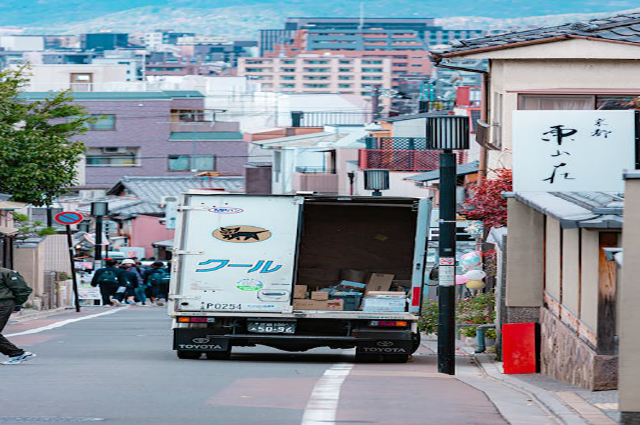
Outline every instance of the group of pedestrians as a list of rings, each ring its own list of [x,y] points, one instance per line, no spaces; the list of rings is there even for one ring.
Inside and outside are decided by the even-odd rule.
[[[152,263],[150,267],[146,267],[132,259],[125,259],[119,264],[115,259],[107,258],[105,262],[105,267],[96,270],[92,279],[91,285],[100,289],[104,307],[118,306],[125,304],[133,304],[142,306],[153,305],[163,306],[168,297],[169,285],[169,273],[162,262],[158,261]]]

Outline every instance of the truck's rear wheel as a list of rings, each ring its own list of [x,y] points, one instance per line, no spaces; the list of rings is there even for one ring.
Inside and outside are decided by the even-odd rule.
[[[361,363],[377,363],[381,362],[382,358],[382,356],[378,354],[367,354],[356,352],[356,357],[355,355],[356,362]]]
[[[394,354],[390,355],[384,355],[382,361],[385,363],[405,363],[408,361],[409,355],[407,354]]]
[[[202,352],[198,351],[191,351],[177,350],[177,355],[179,359],[190,359],[195,360],[200,358],[202,354]]]
[[[231,350],[227,350],[229,351],[211,352],[205,352],[205,355],[208,360],[225,360],[229,359],[231,354]]]

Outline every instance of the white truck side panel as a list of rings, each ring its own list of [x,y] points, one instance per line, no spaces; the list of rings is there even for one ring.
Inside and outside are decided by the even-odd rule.
[[[178,263],[174,274],[175,308],[176,312],[254,312],[277,313],[292,312],[291,295],[295,269],[300,209],[303,198],[291,196],[265,196],[207,195],[187,194],[176,237],[176,255]]]
[[[414,269],[412,275],[411,302],[409,312],[419,314],[422,300],[423,283],[426,264],[426,258],[427,234],[430,222],[430,217],[432,205],[431,199],[420,199],[416,227],[416,231],[414,253]]]

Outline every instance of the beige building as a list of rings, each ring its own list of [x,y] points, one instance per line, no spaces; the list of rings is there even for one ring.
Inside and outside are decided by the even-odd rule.
[[[29,91],[42,92],[68,90],[83,92],[95,92],[110,91],[126,82],[136,81],[137,77],[129,65],[93,64],[65,65],[57,65],[40,64],[32,65],[30,71],[32,75],[29,85],[25,88]]]
[[[637,322],[626,324],[631,315],[615,310],[620,306],[616,283],[617,277],[614,263],[605,261],[603,248],[621,247],[621,200],[611,193],[542,193],[516,193],[508,206],[508,222],[505,312],[502,323],[539,322],[541,332],[541,372],[589,389],[614,388],[617,384],[617,336],[621,335],[620,353],[623,360],[620,375],[622,424],[640,423],[640,374],[638,341]],[[489,72],[484,75],[484,105],[482,119],[485,131],[477,135],[482,148],[480,166],[485,169],[512,167],[513,112],[523,110],[597,110],[640,109],[640,12],[583,22],[462,41],[448,51],[432,52],[437,64],[448,65],[449,59],[464,58],[489,59]],[[629,222],[629,215],[625,211],[625,222]],[[620,329],[628,328],[626,336]]]
[[[392,60],[388,58],[353,58],[337,56],[311,55],[302,55],[297,57],[267,58],[240,58],[238,65],[238,75],[259,81],[264,91],[299,93],[329,93],[352,94],[370,97],[373,86],[378,86],[383,89],[392,89]]]

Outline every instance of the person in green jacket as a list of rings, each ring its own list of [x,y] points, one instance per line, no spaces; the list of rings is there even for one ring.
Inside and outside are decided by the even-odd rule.
[[[10,357],[11,358],[1,364],[8,365],[19,364],[32,359],[37,355],[19,348],[10,342],[2,335],[2,331],[6,325],[11,314],[15,311],[19,311],[20,307],[28,298],[32,291],[28,286],[23,278],[18,272],[4,268],[0,268],[0,353]]]

